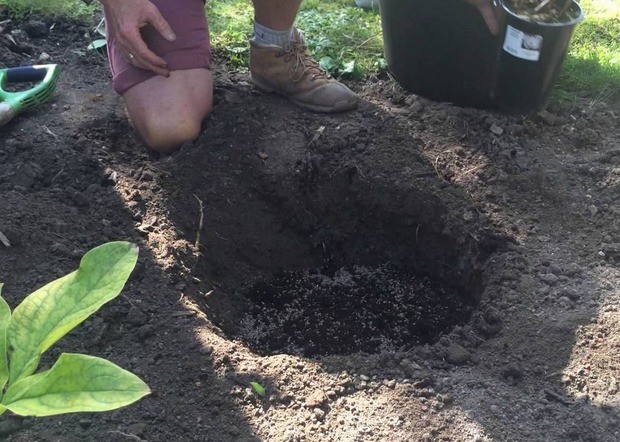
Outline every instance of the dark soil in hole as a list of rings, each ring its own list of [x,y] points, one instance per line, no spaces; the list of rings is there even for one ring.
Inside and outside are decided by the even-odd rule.
[[[543,23],[562,23],[571,21],[579,16],[579,10],[572,0],[510,0],[508,3],[509,9],[518,15],[526,17],[533,21]]]
[[[244,340],[257,352],[263,354],[286,353],[299,354],[310,357],[330,354],[375,353],[390,351],[404,351],[418,344],[433,342],[442,334],[463,323],[469,318],[472,308],[456,292],[443,289],[425,278],[403,273],[388,264],[374,268],[358,266],[338,269],[334,271],[318,270],[282,273],[268,281],[260,281],[254,284],[246,295],[255,304],[241,321],[240,332]]]

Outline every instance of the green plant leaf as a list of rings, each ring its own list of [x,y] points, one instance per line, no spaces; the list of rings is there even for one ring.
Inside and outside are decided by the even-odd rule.
[[[138,253],[137,247],[127,242],[111,242],[95,248],[87,253],[82,259],[78,270],[52,282],[31,294],[15,309],[7,331],[7,340],[9,352],[9,380],[10,384],[25,376],[32,374],[37,367],[41,354],[73,328],[82,322],[104,304],[117,296],[123,288],[137,261]]]
[[[7,354],[6,330],[8,328],[11,317],[11,311],[9,306],[1,295],[3,286],[0,282],[0,397],[1,399],[4,388],[9,376]]]
[[[87,50],[97,50],[102,48],[106,46],[107,42],[106,43],[106,39],[97,39],[93,41],[87,46]]]
[[[375,68],[379,71],[387,71],[388,67],[387,62],[384,58],[379,58],[375,63]]]
[[[346,62],[343,64],[342,73],[345,74],[352,74],[355,72],[356,66],[355,61],[353,60]]]
[[[266,393],[266,391],[265,389],[260,383],[256,382],[250,382],[250,384],[253,388],[256,393],[262,397],[264,397]]]
[[[97,412],[113,410],[130,404],[150,393],[148,386],[135,375],[104,359],[80,354],[62,354],[52,368],[46,371],[20,379],[9,387],[1,404],[14,413],[26,416],[46,416],[76,412]]]
[[[327,56],[320,59],[319,63],[320,67],[326,71],[331,72],[329,73],[334,72],[334,71],[337,67],[337,63],[333,60],[333,58]]]

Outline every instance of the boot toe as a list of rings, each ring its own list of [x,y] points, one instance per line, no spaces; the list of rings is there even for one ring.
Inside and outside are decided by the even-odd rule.
[[[336,81],[332,81],[309,91],[298,95],[293,98],[293,101],[300,106],[313,111],[330,113],[335,112],[341,112],[355,109],[358,104],[358,98],[356,94],[344,85]]]

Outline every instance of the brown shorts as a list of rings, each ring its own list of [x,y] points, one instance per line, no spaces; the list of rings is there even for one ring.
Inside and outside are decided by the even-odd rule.
[[[152,27],[148,25],[141,29],[141,34],[149,49],[167,61],[169,70],[180,70],[200,68],[210,69],[211,50],[208,25],[206,18],[203,0],[151,0],[171,26],[177,37],[175,41],[169,42]],[[113,78],[113,87],[117,93],[122,94],[133,86],[155,76],[155,73],[135,67],[128,62],[127,55],[119,46],[116,41],[116,36],[108,26],[108,43],[107,47],[110,66]]]

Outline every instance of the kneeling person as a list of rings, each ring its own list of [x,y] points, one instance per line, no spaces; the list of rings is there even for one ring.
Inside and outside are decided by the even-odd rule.
[[[212,76],[210,71],[211,51],[208,27],[203,0],[102,0],[108,33],[108,51],[114,90],[123,96],[131,122],[152,149],[162,152],[175,151],[185,142],[194,140],[199,136],[202,122],[211,110],[213,98]],[[293,25],[301,0],[254,0],[255,14],[254,35],[250,43],[250,78],[259,89],[284,95],[303,108],[319,112],[340,112],[357,108],[358,98],[349,88],[328,76],[308,53],[302,34]]]

